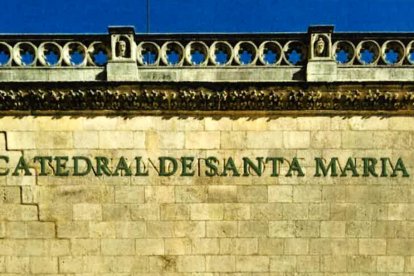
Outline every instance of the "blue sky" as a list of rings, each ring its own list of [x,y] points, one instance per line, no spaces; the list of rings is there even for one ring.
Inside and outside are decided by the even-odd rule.
[[[282,0],[114,0],[102,0],[98,1],[84,0],[14,0],[1,2],[0,33],[105,33],[108,25],[134,25],[137,32],[144,33],[148,31],[155,33],[199,32],[306,32],[308,25],[325,24],[334,24],[336,31],[395,31],[414,32],[414,0]],[[149,14],[147,7],[149,1]]]

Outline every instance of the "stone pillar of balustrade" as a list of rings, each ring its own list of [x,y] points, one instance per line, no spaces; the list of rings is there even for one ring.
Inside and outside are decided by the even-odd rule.
[[[309,82],[334,82],[337,78],[337,63],[335,60],[332,50],[332,38],[333,26],[312,26],[308,28],[309,40],[309,47],[308,60],[306,68],[306,80]]]
[[[138,69],[136,59],[136,54],[135,31],[133,27],[123,26],[121,27],[109,27],[108,30],[111,36],[111,49],[112,59],[108,61],[107,68],[107,81],[133,81],[138,79]]]

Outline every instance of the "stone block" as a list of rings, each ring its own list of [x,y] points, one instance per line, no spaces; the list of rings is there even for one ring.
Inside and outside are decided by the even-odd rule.
[[[272,237],[282,238],[289,237],[295,237],[295,223],[292,221],[272,221],[270,222],[269,223],[269,236]]]
[[[249,131],[248,133],[247,131],[246,142],[247,148],[256,149],[277,149],[282,148],[283,143],[283,139],[282,132],[280,131],[265,131],[257,132]]]
[[[414,272],[414,257],[410,256],[410,257],[405,258],[405,271],[408,272]]]
[[[237,256],[236,259],[236,268],[238,271],[245,272],[265,272],[269,271],[269,257],[265,256]]]
[[[213,202],[222,203],[229,203],[236,202],[237,200],[237,186],[217,185],[210,185],[212,186],[208,186],[208,192],[207,190],[208,196],[208,202],[210,202],[215,203]]]
[[[32,221],[34,222],[27,222],[27,234],[28,238],[51,238],[56,237],[56,235],[55,224],[51,222],[36,222]]]
[[[289,149],[305,149],[310,147],[310,132],[306,131],[286,131],[284,132],[283,133],[283,138],[284,148]]]
[[[250,212],[251,214],[250,205],[248,204],[240,204],[230,203],[228,204],[224,204],[224,220],[247,220],[251,218]]]
[[[36,132],[35,138],[36,144],[36,149],[72,149],[73,147],[73,137],[72,132],[64,131],[44,131],[40,132]]]
[[[346,192],[345,187],[341,186],[335,186],[337,185],[333,186],[323,186],[322,189],[322,201],[325,202],[345,202],[346,198]]]
[[[341,132],[339,131],[319,131],[315,132],[311,132],[311,146],[312,148],[321,149],[333,149],[340,148],[341,146]]]
[[[183,149],[184,147],[185,141],[185,137],[184,132],[172,131],[164,131],[156,133],[158,134],[158,147],[161,149]]]
[[[99,116],[95,116],[93,117],[88,117],[83,119],[82,130],[88,131],[91,130],[99,131],[104,130],[118,130],[118,128],[121,124],[119,122],[123,120],[118,117]]]
[[[242,117],[232,121],[232,129],[235,131],[264,131],[268,130],[269,126],[268,122],[268,118],[254,118]]]
[[[7,149],[10,150],[20,150],[35,149],[36,147],[36,134],[35,132],[27,131],[9,131],[6,133],[7,137]]]
[[[78,204],[74,204],[73,207],[73,219],[76,220],[98,221],[102,220],[102,208],[100,204],[95,204],[82,203]]]
[[[116,236],[118,238],[141,238],[145,236],[146,234],[146,223],[142,221],[129,221],[123,222],[125,221],[114,222],[115,226]]]
[[[178,221],[174,222],[174,235],[177,237],[187,237],[192,238],[205,237],[206,235],[206,222],[202,221]]]
[[[373,239],[368,238],[364,239],[359,239],[359,254],[364,255],[385,255],[387,242],[385,239]]]
[[[361,238],[366,237],[370,237],[371,233],[371,222],[369,221],[351,221],[346,223],[346,236],[349,237],[357,237]]]
[[[102,255],[120,256],[127,255],[134,255],[135,253],[135,243],[133,239],[102,239],[101,242],[101,249]]]
[[[320,235],[320,222],[318,221],[296,221],[295,224],[295,237],[319,237]]]
[[[376,270],[376,261],[375,257],[371,256],[360,256],[356,255],[358,256],[348,256],[347,259],[347,271],[352,272],[356,272],[360,273],[365,272],[375,272]]]
[[[329,204],[321,203],[312,203],[310,204],[309,205],[309,219],[312,220],[329,220],[330,218],[330,206]]]
[[[163,204],[160,206],[161,220],[189,220],[190,216],[190,208],[188,205],[182,204]]]
[[[5,222],[1,222],[0,225],[0,238],[4,238],[6,235],[6,226]]]
[[[414,118],[412,117],[407,117],[400,116],[396,117],[391,117],[387,119],[388,122],[388,126],[390,130],[395,130],[410,131],[414,131]]]
[[[234,131],[228,132],[222,131],[220,134],[220,148],[223,149],[234,149],[247,148],[247,135],[245,131]]]
[[[73,134],[73,140],[74,148],[81,149],[98,149],[99,147],[99,136],[97,131],[74,131]]]
[[[342,148],[347,149],[368,149],[377,148],[374,142],[374,132],[372,131],[349,131],[345,132],[342,132],[342,136],[341,138],[342,144]]]
[[[162,239],[136,239],[135,243],[136,249],[136,254],[139,255],[164,255],[164,240]]]
[[[14,256],[5,256],[4,259],[5,271],[2,272],[21,274],[22,275],[26,274],[26,275],[30,273],[30,258],[28,257]]]
[[[252,204],[250,207],[251,218],[257,220],[267,220],[271,221],[278,220],[282,220],[283,216],[283,205],[279,203],[269,203],[265,204]]]
[[[299,121],[297,118],[285,117],[280,117],[278,118],[271,118],[267,123],[269,130],[297,130],[298,126],[298,122],[304,118],[300,118]]]
[[[224,255],[220,256],[207,256],[206,259],[206,271],[209,272],[235,272],[236,270],[236,260],[235,256],[227,256]]]
[[[129,207],[130,211],[130,216],[132,220],[159,220],[160,218],[159,204],[154,203],[150,204],[146,203],[147,204],[136,204],[132,205]]]
[[[304,117],[299,117],[295,120],[297,120],[297,130],[318,131],[326,130],[330,130],[331,128],[330,118],[323,116],[316,116],[310,117],[302,116]]]
[[[35,204],[39,203],[39,191],[36,186],[22,186],[21,189],[21,202],[24,204]],[[16,193],[16,198],[17,196],[17,191]]]
[[[170,221],[148,221],[147,224],[147,236],[150,237],[155,238],[159,238],[174,237],[175,235],[174,223]]]
[[[309,186],[307,185],[305,186],[300,185],[293,187],[293,201],[296,202],[321,202],[322,190],[323,189],[319,186]]]
[[[365,117],[357,116],[353,116],[348,119],[348,123],[351,130],[387,130],[389,127],[389,119],[386,119],[382,117],[376,116]]]
[[[37,206],[33,205],[28,205],[8,204],[2,204],[2,205],[0,209],[0,221],[34,221],[38,220],[38,211]]]
[[[102,206],[102,212],[103,220],[106,221],[126,221],[130,220],[131,217],[129,207],[128,205],[120,204],[105,204],[103,205]]]
[[[27,223],[25,222],[9,222],[6,224],[7,223],[3,223],[3,237],[12,238],[27,238]]]
[[[204,120],[205,126],[205,130],[210,131],[220,130],[221,131],[230,131],[232,128],[232,120],[231,118],[223,117],[219,118],[211,117],[206,117]]]
[[[162,255],[164,256],[150,256],[148,257],[149,267],[149,272],[152,274],[146,273],[138,274],[136,275],[141,275],[143,276],[148,274],[151,275],[156,275],[160,273],[172,273],[176,272],[177,260],[177,256],[168,256]]]
[[[232,240],[235,241],[235,253],[234,251],[228,254],[247,255],[257,255],[258,253],[258,239],[256,238],[238,238]],[[251,236],[255,236],[253,235],[248,235]]]
[[[85,238],[89,237],[89,223],[86,221],[69,222],[63,221],[57,223],[57,237],[60,238]]]
[[[164,240],[165,254],[168,255],[190,255],[192,249],[191,240],[187,238],[169,238]]]
[[[271,202],[292,202],[293,200],[293,190],[292,186],[288,185],[277,185],[273,186],[269,186],[268,189],[268,201]]]
[[[129,61],[123,62],[125,61],[110,61],[109,63],[108,61],[106,72],[107,70],[107,80],[110,81],[121,81],[119,82],[127,81],[131,81],[138,80],[139,78],[139,71],[137,65],[135,61],[127,62]]]
[[[176,202],[185,203],[198,203],[205,202],[207,199],[207,187],[203,186],[176,186],[175,189],[175,200]]]
[[[192,250],[193,254],[210,255],[217,255],[219,252],[220,248],[219,243],[219,239],[215,238],[200,238],[196,239],[192,239]]]
[[[394,255],[405,256],[414,255],[414,240],[412,239],[388,239],[386,242],[386,255]]]
[[[45,240],[45,245],[44,243],[45,248],[50,256],[65,256],[70,255],[70,244],[69,240],[65,239],[47,239],[49,240]]]
[[[224,208],[222,204],[209,203],[205,203],[203,204],[191,204],[191,220],[222,220],[223,218],[224,212]]]
[[[297,238],[287,238],[289,239],[285,239],[284,249],[284,253],[287,255],[304,255],[308,254],[309,250],[309,243],[307,239]]]
[[[97,203],[95,204],[113,203],[114,195],[113,186],[107,185],[102,185],[98,186],[88,182],[88,185],[71,185],[67,182],[66,185],[59,185],[39,186],[39,201],[43,203],[43,204],[70,203],[74,204],[79,203]]]
[[[83,128],[84,117],[77,117],[75,118],[71,116],[59,116],[59,118],[47,116],[38,116],[33,118],[32,124],[38,132],[39,130],[44,131],[81,131]],[[24,119],[27,120],[27,118]]]
[[[101,243],[99,239],[71,239],[70,243],[71,245],[71,253],[73,256],[94,255],[100,255],[100,251]]]
[[[117,237],[117,227],[116,222],[110,221],[112,222],[105,222],[91,221],[89,224],[89,234],[91,238],[98,238],[96,239],[103,238],[113,238]]]
[[[336,61],[332,60],[314,61],[310,60],[307,64],[306,73],[306,80],[309,82],[333,82],[337,80],[337,65]]]
[[[133,148],[136,149],[145,149],[146,147],[146,136],[144,132],[140,131],[136,131],[134,132],[133,133]]]
[[[30,260],[30,269],[31,273],[36,274],[44,273],[45,274],[58,273],[58,258],[54,257],[31,257]]]
[[[358,241],[357,239],[347,238],[338,238],[334,239],[329,239],[332,255],[357,255],[358,253]]]
[[[59,258],[59,271],[63,273],[81,273],[87,271],[87,259],[83,257],[75,256],[77,257],[69,256],[65,256],[61,258]]]
[[[220,147],[220,132],[216,131],[207,131],[203,132],[199,131],[195,131],[191,132],[186,132],[185,137],[185,148],[188,149],[219,149]]]
[[[346,272],[347,268],[347,257],[345,256],[322,256],[321,259],[321,271],[324,272],[334,273],[341,272]]]
[[[304,220],[308,218],[308,214],[309,208],[308,204],[304,203],[287,203],[282,205],[283,213],[283,218],[287,220]]]
[[[259,238],[259,254],[262,255],[281,255],[283,254],[284,240],[281,238]]]
[[[194,256],[189,255],[185,256],[179,256],[177,259],[177,271],[180,272],[201,272],[205,271],[205,257],[203,256]]]
[[[268,222],[256,221],[240,221],[238,225],[238,229],[239,237],[264,237],[268,236],[269,232]]]
[[[36,177],[36,173],[34,169],[29,169],[32,175],[30,176],[26,176],[22,175],[22,172],[18,172],[21,174],[18,176],[14,176],[8,175],[10,176],[5,177],[6,183],[8,186],[32,186],[37,185],[38,178]],[[18,157],[16,160],[17,161],[20,157],[20,153]],[[10,155],[13,155],[13,152],[11,152],[12,154]]]
[[[13,204],[20,204],[21,202],[21,187],[15,186],[11,186],[9,187],[0,187],[0,204],[4,203]]]
[[[99,148],[102,149],[131,149],[135,148],[134,141],[134,132],[130,131],[99,131]],[[145,138],[144,134],[142,138],[145,142]]]
[[[345,237],[345,234],[346,222],[342,221],[322,221],[321,224],[321,237]]]
[[[309,242],[309,251],[311,255],[332,255],[331,240],[326,238],[317,238],[313,239],[310,239]]]
[[[148,203],[171,203],[175,202],[175,187],[173,186],[146,186],[145,189],[145,202]]]
[[[238,186],[237,189],[237,201],[241,203],[248,203],[246,202],[255,203],[261,203],[268,202],[268,190],[266,186]]]
[[[297,271],[300,272],[313,272],[315,273],[320,271],[320,256],[297,256],[296,262],[297,264]]]
[[[270,271],[275,272],[295,272],[296,270],[296,256],[272,256],[270,259]]]
[[[73,219],[73,207],[71,204],[65,203],[61,203],[57,202],[54,204],[55,203],[48,204],[44,204],[40,203],[39,206],[39,217],[41,221],[69,221]]]
[[[118,203],[128,203],[137,204],[144,203],[144,187],[136,186],[117,186],[119,187],[115,187],[115,202]]]
[[[208,222],[207,223],[207,237],[233,237],[237,236],[237,222],[233,221],[210,221]]]

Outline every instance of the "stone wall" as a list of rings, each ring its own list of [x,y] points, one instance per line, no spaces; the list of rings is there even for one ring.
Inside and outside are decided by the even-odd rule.
[[[155,167],[149,167],[149,176],[132,177],[118,176],[39,176],[39,164],[30,164],[33,176],[0,176],[0,275],[248,275],[411,275],[414,271],[414,190],[411,184],[414,173],[414,117],[348,117],[215,118],[109,117],[4,117],[0,118],[0,155],[8,155],[11,171],[22,155],[29,160],[35,156],[104,156],[112,158],[141,156],[155,160],[160,156],[233,157],[242,171],[240,160],[244,157],[279,156],[286,158],[286,163],[296,156],[301,163],[306,176],[272,177],[267,173],[260,176],[236,177],[178,176],[164,177],[157,175]],[[315,177],[314,157],[337,158],[344,164],[348,158],[388,157],[392,160],[402,159],[411,177],[351,177]],[[0,159],[0,171],[4,171],[5,161]]]

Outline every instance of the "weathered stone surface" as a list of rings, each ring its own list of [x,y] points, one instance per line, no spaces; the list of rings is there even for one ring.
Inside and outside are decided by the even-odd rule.
[[[163,118],[144,116],[131,120],[109,117],[76,119],[76,123],[62,117],[62,127],[49,116],[41,119],[25,117],[19,119],[29,130],[14,129],[9,125],[17,123],[8,117],[0,118],[6,136],[0,155],[14,154],[8,165],[0,160],[0,173],[7,166],[13,167],[21,153],[29,159],[37,155],[54,156],[74,154],[91,157],[108,156],[113,161],[121,155],[150,157],[157,166],[158,156],[190,156],[199,157],[216,156],[221,160],[233,156],[237,169],[243,174],[242,157],[277,156],[285,158],[277,177],[270,177],[271,170],[267,162],[263,176],[178,176],[160,177],[153,165],[148,164],[150,176],[95,177],[96,163],[90,175],[64,177],[40,176],[40,165],[29,167],[34,176],[0,176],[0,273],[6,275],[190,275],[294,275],[410,275],[413,271],[413,190],[410,185],[412,171],[414,167],[411,148],[413,136],[410,117],[387,118],[352,116],[348,118],[308,117],[248,120],[244,118],[203,118],[181,122],[176,118]],[[333,177],[315,177],[315,156],[327,161],[338,156],[342,170],[348,157],[359,159],[365,157],[403,159],[410,177]],[[303,168],[305,176],[285,177],[295,155]],[[362,174],[364,165],[360,161],[355,168]],[[48,127],[47,120],[51,120],[57,128]],[[194,162],[192,169],[196,170],[200,164]],[[130,161],[132,172],[136,165]],[[375,169],[380,173],[380,162]],[[201,158],[202,171],[206,169]],[[177,174],[182,173],[180,164]]]

